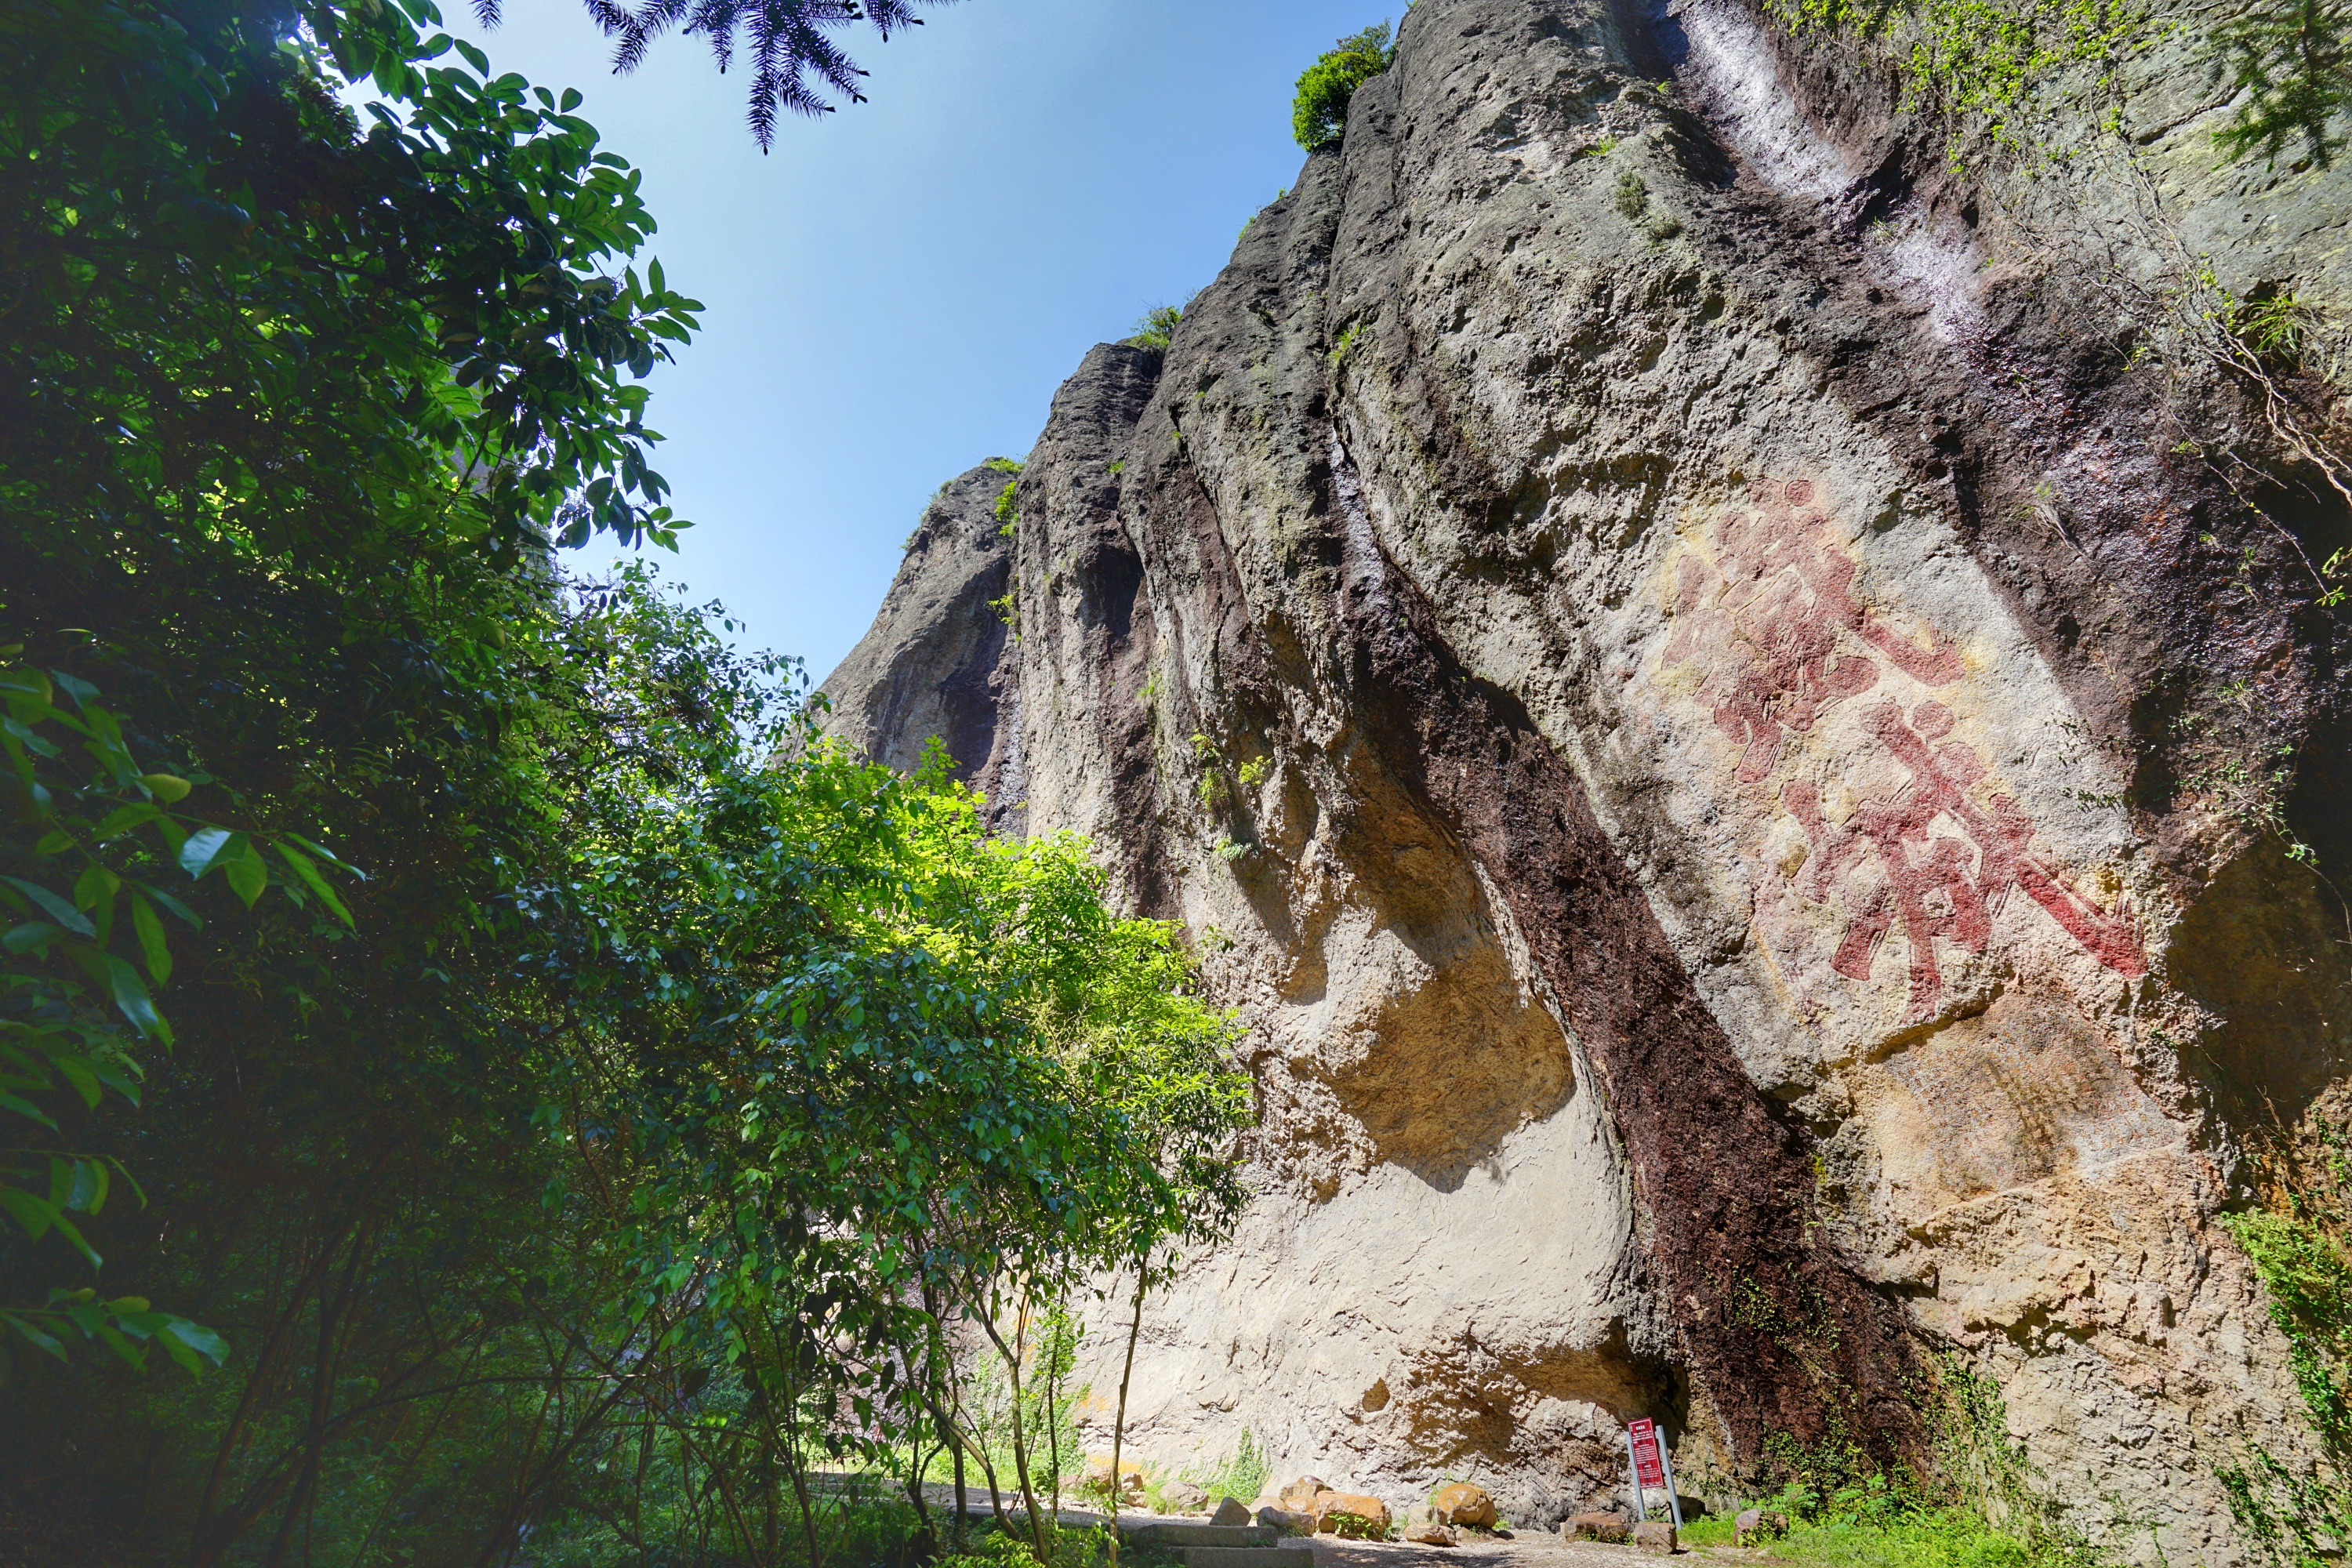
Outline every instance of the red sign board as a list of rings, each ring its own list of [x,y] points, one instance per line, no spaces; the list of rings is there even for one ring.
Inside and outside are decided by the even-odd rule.
[[[1659,1440],[1655,1422],[1647,1417],[1636,1419],[1630,1423],[1629,1431],[1639,1484],[1644,1488],[1664,1488],[1664,1479]]]

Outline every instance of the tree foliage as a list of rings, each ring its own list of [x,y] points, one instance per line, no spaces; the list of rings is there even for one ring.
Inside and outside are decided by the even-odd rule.
[[[634,7],[621,0],[585,0],[591,15],[615,42],[615,70],[635,70],[653,40],[674,26],[706,37],[721,73],[731,68],[739,44],[747,46],[752,70],[748,112],[749,126],[763,153],[772,145],[777,110],[813,116],[834,111],[823,92],[827,88],[856,103],[866,101],[858,83],[868,74],[853,61],[832,35],[860,21],[871,25],[886,44],[895,30],[923,25],[915,4],[942,4],[948,0],[640,0]],[[474,0],[484,24],[496,25],[500,0]]]
[[[1347,112],[1354,92],[1364,82],[1386,71],[1393,58],[1395,49],[1390,23],[1383,21],[1337,41],[1334,48],[1319,57],[1298,79],[1293,110],[1294,139],[1309,153],[1337,144],[1345,131]]]
[[[436,33],[428,0],[344,15],[321,5],[306,15],[326,53],[278,47],[262,21],[166,5],[78,6],[29,0],[11,8],[0,133],[11,244],[0,262],[11,305],[0,347],[0,457],[9,505],[47,537],[115,534],[121,567],[194,534],[240,533],[257,554],[404,549],[411,539],[459,533],[512,553],[531,532],[668,539],[677,527],[651,458],[640,378],[690,334],[698,305],[622,264],[652,233],[636,177],[562,101],[511,75],[491,78],[478,51]],[[365,135],[333,98],[329,62],[406,111],[380,107]]]
[[[319,917],[350,924],[351,915],[326,878],[341,864],[331,853],[300,837],[239,829],[174,809],[200,782],[139,769],[116,714],[97,703],[97,689],[63,670],[50,674],[5,662],[17,648],[0,649],[0,750],[10,768],[0,786],[12,829],[0,844],[0,906],[16,918],[0,941],[0,1211],[34,1244],[54,1235],[96,1272],[103,1262],[74,1218],[100,1215],[119,1178],[137,1194],[138,1184],[118,1158],[75,1148],[64,1125],[113,1100],[139,1105],[142,1045],[170,1046],[173,1035],[150,988],[169,981],[173,966],[167,921],[194,928],[202,921],[178,892],[215,870],[248,910],[275,884],[299,907],[317,901]],[[101,1300],[89,1286],[53,1289],[39,1307],[0,1295],[0,1330],[62,1362],[77,1339],[103,1346],[139,1370],[153,1344],[191,1373],[222,1361],[227,1348],[215,1333],[134,1296]]]

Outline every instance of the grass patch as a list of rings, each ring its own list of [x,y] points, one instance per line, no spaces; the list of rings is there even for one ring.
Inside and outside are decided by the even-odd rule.
[[[1785,1515],[1791,1524],[1786,1536],[1769,1543],[1774,1558],[1806,1568],[2083,1568],[2083,1554],[2053,1542],[2034,1546],[1993,1526],[1972,1509],[1934,1502],[1874,1477],[1824,1496],[1800,1482],[1756,1505]],[[1736,1526],[1731,1513],[1690,1521],[1680,1533],[1685,1545],[1696,1547],[1735,1544]]]
[[[1221,1496],[1229,1496],[1247,1505],[1260,1496],[1269,1477],[1271,1460],[1250,1429],[1244,1427],[1234,1453],[1203,1468],[1188,1468],[1181,1478],[1209,1492],[1212,1501]],[[1247,851],[1247,844],[1237,846],[1235,854]]]

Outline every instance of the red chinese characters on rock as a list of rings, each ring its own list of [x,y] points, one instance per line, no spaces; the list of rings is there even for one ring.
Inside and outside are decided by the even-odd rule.
[[[1810,480],[1752,486],[1749,507],[1731,509],[1717,526],[1713,565],[1694,551],[1678,563],[1674,634],[1664,660],[1706,667],[1700,695],[1718,728],[1743,749],[1736,776],[1750,785],[1770,778],[1790,735],[1809,732],[1832,704],[1879,689],[1861,721],[1910,776],[1892,799],[1863,801],[1843,823],[1832,823],[1812,779],[1790,779],[1778,799],[1806,832],[1811,850],[1797,889],[1811,903],[1838,902],[1848,921],[1831,969],[1853,980],[1868,981],[1877,949],[1898,926],[1909,952],[1909,1017],[1931,1016],[1944,989],[1936,942],[1979,953],[1990,942],[1992,919],[2011,889],[2021,889],[2085,950],[2126,977],[2145,973],[2145,962],[2128,902],[2109,912],[2076,890],[2032,847],[2035,826],[2010,794],[1974,795],[1988,771],[1974,749],[1950,737],[1956,720],[1942,701],[1895,700],[1878,658],[1923,688],[1950,687],[1963,673],[1958,647],[1937,630],[1922,642],[1884,623],[1853,595],[1857,567],[1812,504]]]
[[[1693,552],[1678,563],[1676,633],[1664,656],[1669,663],[1687,661],[1705,644],[1744,654],[1744,666],[1727,682],[1709,682],[1717,723],[1746,748],[1738,773],[1742,782],[1758,783],[1771,774],[1786,732],[1809,731],[1824,705],[1872,689],[1881,675],[1876,662],[1851,645],[1856,641],[1877,650],[1906,673],[1931,687],[1950,684],[1962,673],[1958,647],[1937,632],[1925,649],[1869,614],[1851,592],[1857,564],[1826,536],[1826,518],[1810,509],[1811,481],[1793,480],[1781,487],[1761,482],[1750,490],[1757,507],[1729,511],[1717,528],[1717,572]]]

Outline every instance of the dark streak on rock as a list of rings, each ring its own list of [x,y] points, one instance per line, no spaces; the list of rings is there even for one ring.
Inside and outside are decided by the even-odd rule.
[[[1342,557],[1349,705],[1383,768],[1426,801],[1500,886],[1570,1024],[1606,1075],[1610,1106],[1652,1226],[1650,1254],[1686,1359],[1741,1463],[1761,1468],[1766,1436],[1778,1432],[1808,1445],[1851,1436],[1885,1465],[1922,1466],[1927,1450],[1909,1394],[1923,1373],[1899,1309],[1810,1233],[1813,1180],[1804,1137],[1780,1120],[1746,1074],[1721,1026],[1701,1000],[1641,888],[1597,820],[1577,775],[1511,695],[1468,673],[1442,641],[1420,595],[1379,557],[1367,528],[1348,529],[1345,497],[1335,497],[1329,514],[1352,539],[1334,542]]]

